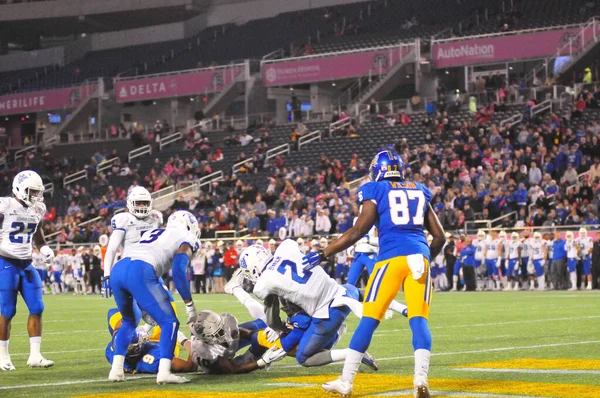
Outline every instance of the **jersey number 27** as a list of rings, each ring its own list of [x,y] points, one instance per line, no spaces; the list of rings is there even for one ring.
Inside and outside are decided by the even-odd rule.
[[[423,225],[424,223],[425,197],[423,192],[419,190],[391,190],[388,195],[388,199],[390,207],[390,213],[392,222],[396,225],[407,225],[412,221],[412,225]],[[411,215],[411,208],[410,203],[416,201],[416,210],[414,215]]]

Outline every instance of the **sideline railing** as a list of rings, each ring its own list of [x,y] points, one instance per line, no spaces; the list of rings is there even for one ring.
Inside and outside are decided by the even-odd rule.
[[[300,137],[299,136],[298,143],[298,150],[301,150],[302,146],[306,145],[310,143],[318,140],[320,143],[322,140],[322,134],[321,130],[317,130]]]
[[[68,175],[63,178],[63,186],[67,187],[66,186],[72,183],[83,179],[87,179],[88,177],[88,173],[85,169],[78,172]]]
[[[150,145],[147,145],[133,150],[129,152],[128,157],[128,161],[130,162],[134,159],[141,156],[152,153],[152,149]]]
[[[181,132],[177,132],[175,133],[160,139],[159,146],[161,150],[166,146],[170,144],[178,141],[182,139],[182,134]]]
[[[286,153],[290,153],[290,144],[283,144],[281,145],[273,148],[267,151],[266,154],[265,161],[268,161],[273,158],[279,155]]]
[[[34,145],[23,148],[23,149],[20,150],[15,152],[14,156],[14,160],[16,161],[21,158],[25,157],[29,152],[34,151],[35,151],[37,147]]]
[[[112,168],[112,167],[114,164],[119,162],[119,158],[115,157],[115,158],[110,159],[101,163],[97,165],[96,170],[97,173],[100,173],[104,171],[105,170]]]

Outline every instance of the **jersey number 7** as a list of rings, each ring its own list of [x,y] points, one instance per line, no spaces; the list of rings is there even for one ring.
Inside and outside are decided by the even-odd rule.
[[[424,223],[425,197],[423,192],[419,190],[391,190],[388,195],[388,199],[390,207],[390,213],[392,222],[396,225],[406,225],[412,222],[413,225],[423,225]],[[416,200],[416,209],[414,204]]]

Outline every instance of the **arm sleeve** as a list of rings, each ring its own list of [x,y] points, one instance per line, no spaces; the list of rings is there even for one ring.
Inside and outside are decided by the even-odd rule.
[[[289,333],[284,337],[280,339],[280,343],[283,349],[288,352],[294,349],[299,343],[303,336],[305,331],[300,329],[295,328]]]
[[[172,274],[174,283],[177,290],[181,296],[183,300],[191,300],[191,294],[188,280],[187,275],[187,268],[190,260],[188,256],[184,253],[178,253],[174,256],[173,261]]]
[[[109,277],[115,260],[117,251],[121,245],[124,239],[125,235],[125,229],[118,228],[113,230],[113,232],[110,237],[104,259],[104,276]]]

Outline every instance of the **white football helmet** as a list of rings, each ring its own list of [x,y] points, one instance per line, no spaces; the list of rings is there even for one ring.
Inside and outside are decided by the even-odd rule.
[[[542,236],[540,232],[534,232],[533,238],[538,241],[541,240]]]
[[[327,246],[328,245],[328,241],[327,238],[323,237],[319,239],[319,243],[323,248]]]
[[[127,198],[127,208],[129,212],[133,215],[138,218],[143,218],[147,217],[152,209],[152,199],[151,195],[147,189],[141,186],[137,186],[132,189]]]
[[[197,220],[195,216],[189,212],[183,210],[179,210],[170,215],[167,222],[167,228],[182,228],[189,231],[198,239],[200,239],[201,230],[199,229]]]
[[[581,227],[578,232],[579,233],[579,237],[582,238],[586,238],[587,236],[587,229],[582,227]]]
[[[45,189],[41,178],[35,171],[27,170],[19,173],[14,178],[12,186],[12,191],[15,197],[26,204],[26,205],[31,207],[38,203],[43,203],[43,194]]]
[[[500,230],[499,236],[501,239],[505,239],[507,235],[505,231],[503,229],[501,232]]]
[[[301,237],[299,237],[296,242],[297,242],[299,246],[303,246],[305,242],[303,238]]]
[[[485,239],[486,235],[486,233],[482,230],[478,230],[477,234],[477,238],[480,240],[481,240]]]
[[[109,239],[108,235],[104,234],[99,237],[99,242],[102,247],[106,247],[108,245]]]
[[[244,245],[244,243],[240,240],[238,240],[235,244],[236,248],[238,251],[243,249]]]
[[[573,231],[567,231],[565,235],[566,239],[568,240],[572,240],[574,239],[574,235]]]
[[[255,244],[258,245],[262,246],[264,245],[263,240],[259,239],[257,240],[256,240]]]
[[[519,240],[520,238],[519,234],[517,232],[513,232],[511,235],[511,237],[512,241],[516,241],[515,242]]]
[[[277,243],[274,239],[270,239],[268,242],[268,244],[269,246],[274,248],[275,247]]]
[[[254,244],[246,248],[239,257],[239,265],[245,278],[253,282],[257,281],[266,265],[273,257],[271,253],[265,247]]]

